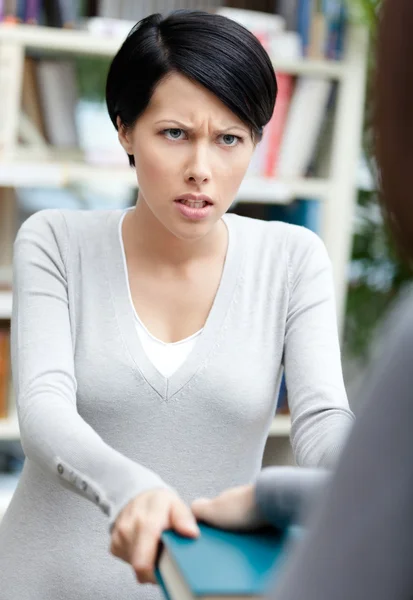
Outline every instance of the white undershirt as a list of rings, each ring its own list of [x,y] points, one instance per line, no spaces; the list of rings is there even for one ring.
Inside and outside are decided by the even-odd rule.
[[[194,347],[198,337],[202,334],[203,329],[184,339],[173,343],[167,343],[158,339],[151,334],[139,318],[134,306],[130,290],[128,272],[122,234],[122,225],[124,217],[126,213],[124,213],[119,224],[119,238],[123,256],[124,268],[129,296],[135,317],[136,330],[144,350],[150,360],[156,369],[166,378],[170,377],[185,361]]]
[[[148,357],[157,370],[166,378],[170,377],[183,364],[190,353],[193,349],[198,338],[202,332],[202,329],[190,336],[182,340],[172,343],[166,343],[158,339],[152,335],[141,321],[135,311],[135,316],[136,328],[142,345]]]

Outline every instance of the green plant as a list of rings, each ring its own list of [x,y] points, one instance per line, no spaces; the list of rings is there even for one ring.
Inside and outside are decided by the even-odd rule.
[[[106,57],[96,57],[78,56],[75,61],[77,73],[77,77],[80,97],[92,101],[103,102],[105,97],[105,91],[106,79],[111,60]]]

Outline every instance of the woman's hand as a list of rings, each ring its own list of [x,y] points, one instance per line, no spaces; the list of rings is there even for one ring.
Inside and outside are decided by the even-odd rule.
[[[125,507],[116,520],[111,537],[111,553],[131,564],[140,583],[156,583],[154,571],[157,550],[161,534],[165,529],[173,529],[181,535],[189,537],[197,537],[199,530],[194,517],[187,505],[173,491],[165,489],[155,489],[140,494]]]
[[[198,499],[193,502],[191,506],[193,513],[197,519],[201,520],[213,526],[225,529],[249,530],[257,528],[265,524],[264,519],[259,515],[255,499],[255,488],[252,484],[229,489],[225,491],[220,495],[212,499]]]

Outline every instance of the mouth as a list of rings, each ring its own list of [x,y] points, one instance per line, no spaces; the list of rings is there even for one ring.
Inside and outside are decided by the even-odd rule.
[[[213,204],[212,199],[205,195],[185,194],[175,199],[175,202],[182,204],[190,208],[197,209],[201,209]]]
[[[199,221],[206,218],[211,214],[213,202],[210,197],[203,195],[185,194],[175,199],[174,201],[177,208],[184,218],[191,221]]]
[[[177,198],[179,199],[174,201],[179,203],[180,204],[185,204],[185,206],[189,206],[189,208],[204,208],[210,204],[212,203],[205,201],[207,200],[182,200],[182,198]]]

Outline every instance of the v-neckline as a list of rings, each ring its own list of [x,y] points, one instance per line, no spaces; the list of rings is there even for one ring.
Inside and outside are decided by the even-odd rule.
[[[213,303],[203,328],[202,334],[197,339],[194,347],[182,365],[168,378],[161,374],[151,362],[144,349],[135,326],[135,310],[130,293],[129,280],[125,255],[122,239],[119,235],[120,224],[127,211],[114,211],[110,222],[111,236],[111,243],[107,245],[107,263],[112,300],[123,339],[130,355],[137,368],[148,383],[159,395],[164,400],[168,400],[181,390],[188,383],[204,364],[218,340],[225,318],[233,297],[242,261],[242,244],[238,243],[235,224],[232,215],[224,215],[223,219],[227,227],[228,233],[228,247],[220,281]]]

